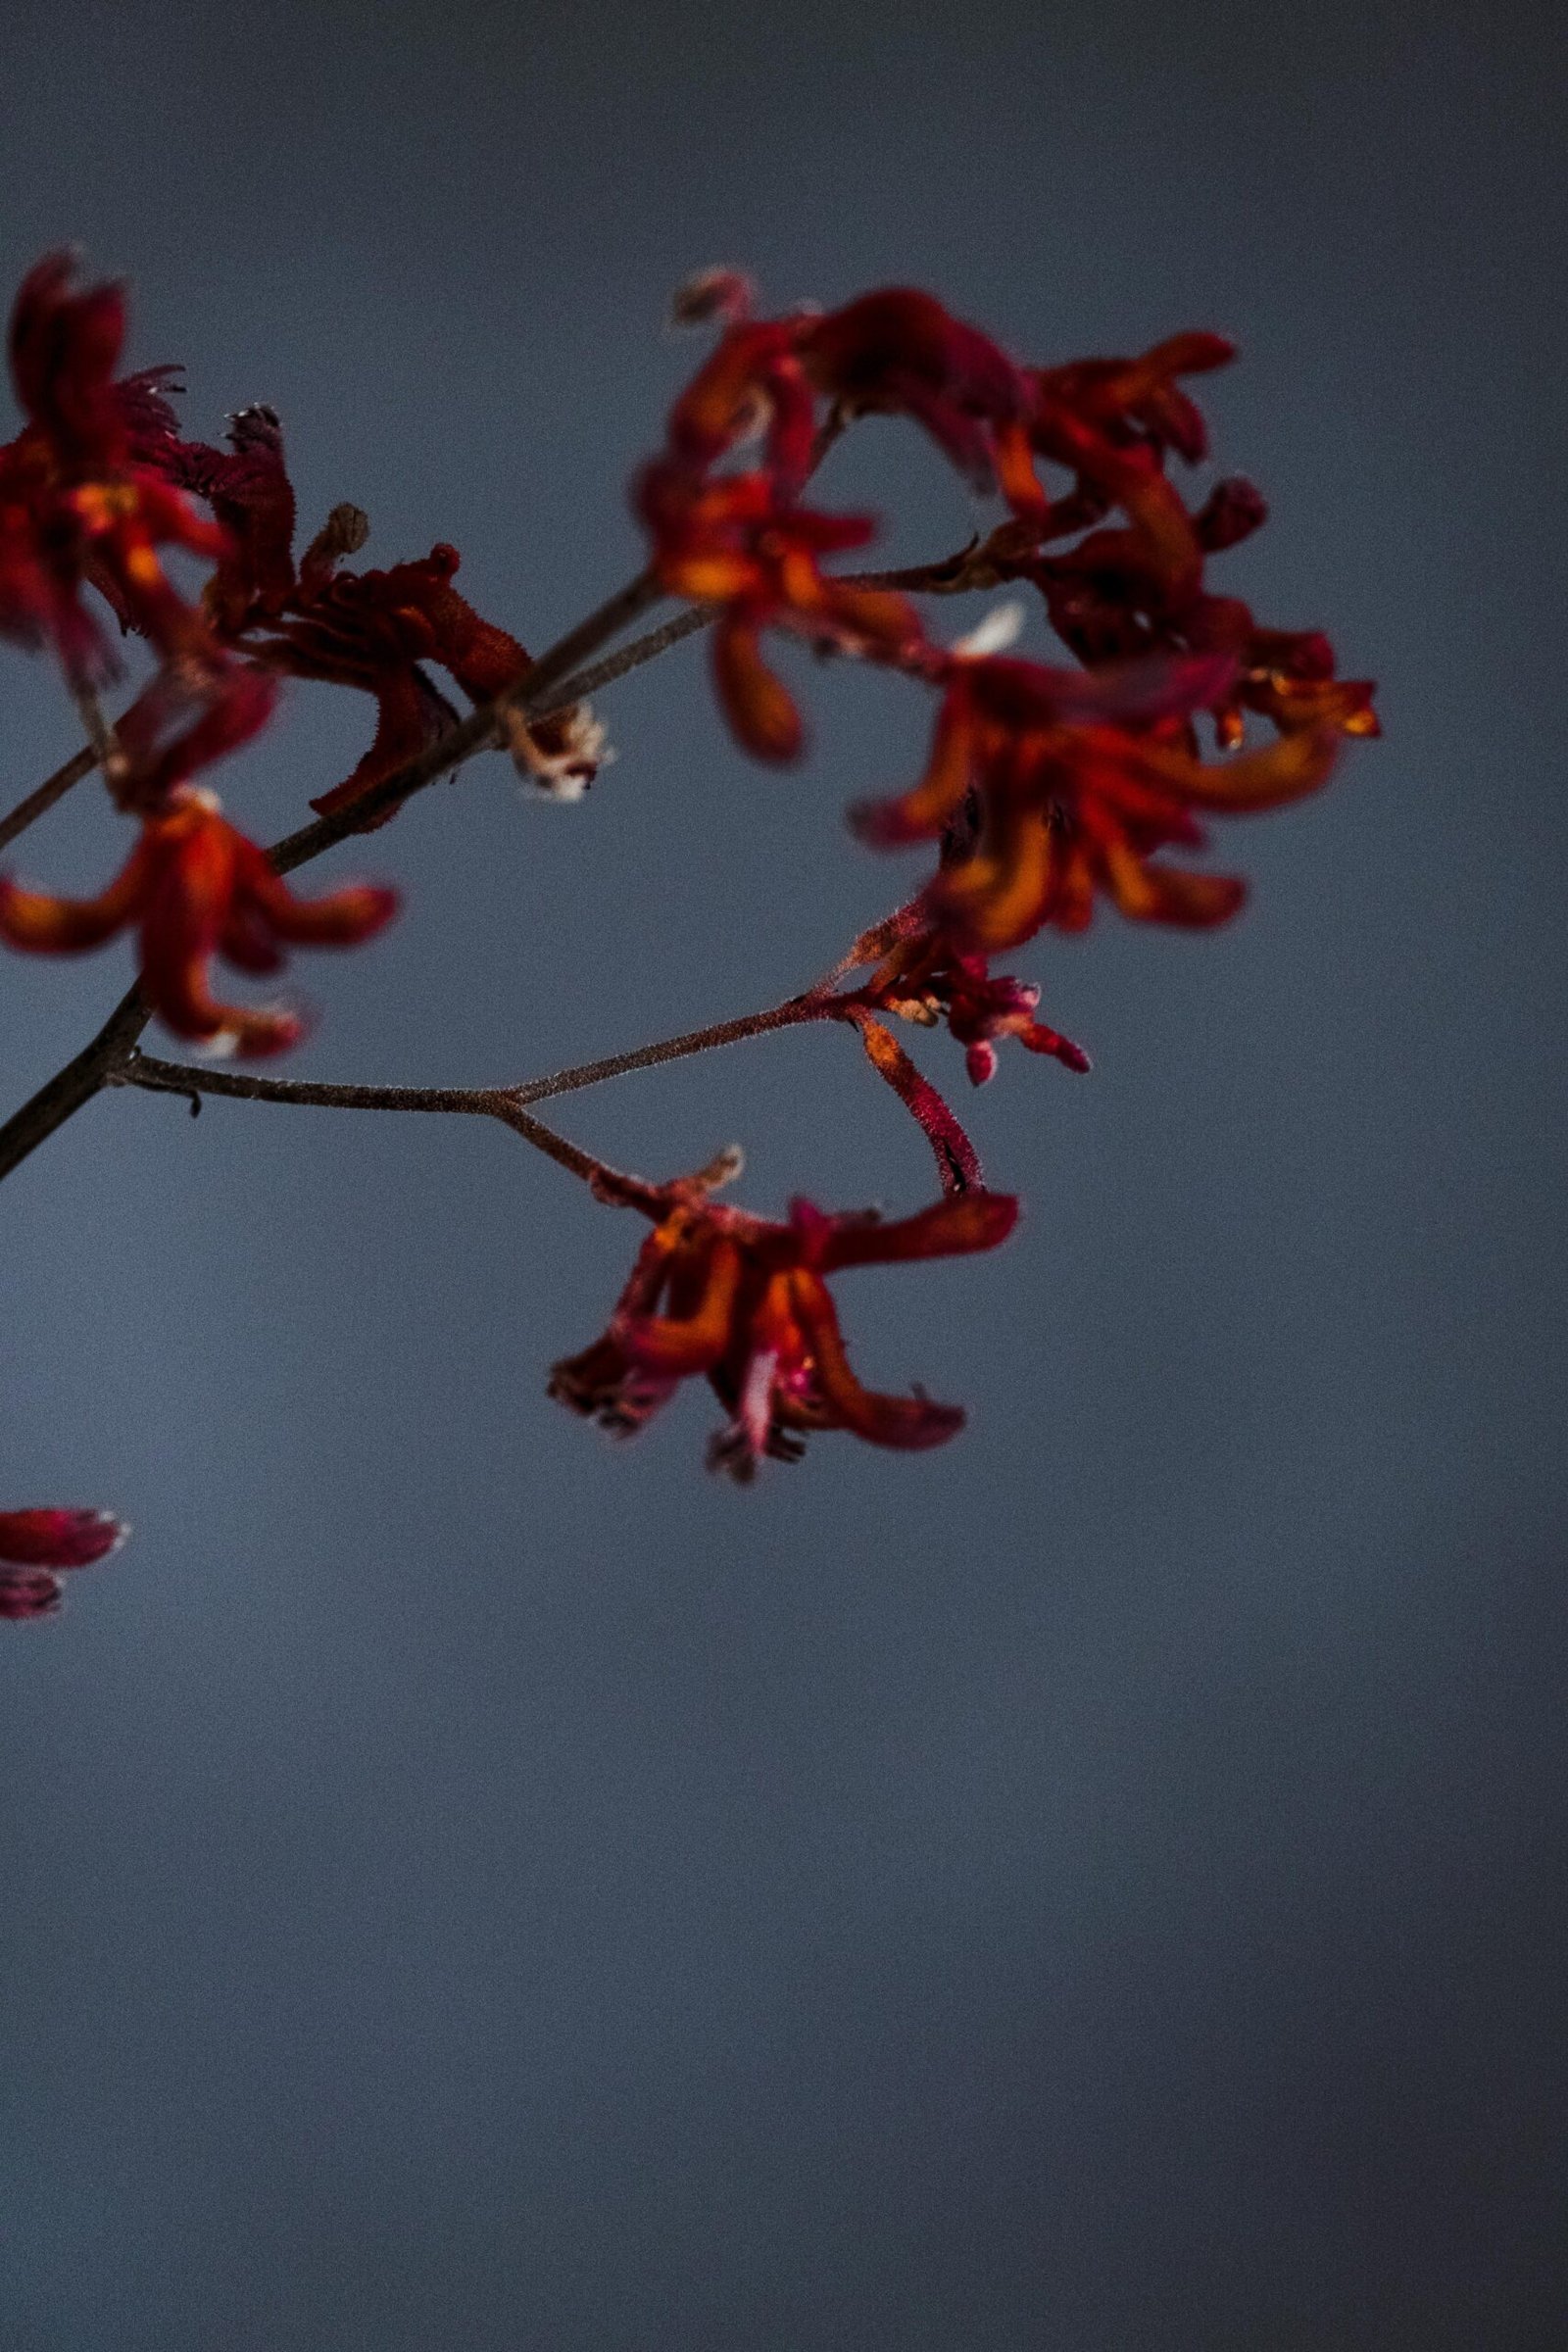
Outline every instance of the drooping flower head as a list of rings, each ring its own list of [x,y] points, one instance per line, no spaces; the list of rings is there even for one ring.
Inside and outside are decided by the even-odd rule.
[[[23,1621],[53,1614],[60,1605],[61,1588],[55,1571],[71,1571],[98,1562],[120,1547],[129,1530],[107,1511],[55,1507],[0,1512],[0,1621]]]
[[[920,1395],[891,1396],[863,1390],[850,1367],[826,1278],[849,1268],[989,1250],[1006,1238],[1017,1218],[1016,1200],[971,1190],[906,1219],[883,1221],[877,1214],[830,1215],[797,1200],[785,1224],[772,1223],[712,1201],[699,1180],[665,1187],[658,1199],[656,1228],[643,1247],[604,1337],[583,1353],[554,1366],[549,1393],[618,1436],[637,1432],[686,1377],[705,1376],[731,1417],[710,1447],[710,1465],[746,1482],[763,1456],[796,1460],[811,1431],[844,1429],[881,1446],[918,1450],[946,1442],[963,1425],[963,1413]]]
[[[166,575],[157,551],[169,545],[214,560],[226,545],[223,531],[133,454],[137,420],[145,416],[145,378],[117,384],[114,373],[124,332],[123,295],[116,285],[73,291],[73,257],[55,253],[38,264],[25,277],[13,310],[9,346],[12,374],[27,424],[0,453],[0,631],[26,646],[54,648],[74,690],[94,688],[116,673],[117,662],[99,617],[83,600],[84,587],[99,587],[124,624],[138,629],[162,656],[177,655],[206,644],[202,617]]]
[[[252,1056],[271,1055],[298,1042],[304,1024],[293,1011],[238,1007],[219,1001],[213,994],[208,967],[216,956],[248,974],[271,974],[282,967],[288,946],[344,947],[360,944],[384,927],[398,907],[397,893],[378,886],[349,885],[315,899],[299,899],[273,869],[263,850],[226,821],[215,794],[187,784],[172,791],[165,808],[146,817],[140,839],[121,872],[95,900],[67,900],[32,892],[0,875],[0,938],[21,951],[45,954],[75,953],[98,947],[134,923],[139,928],[140,981],[148,1002],[175,1034]]]

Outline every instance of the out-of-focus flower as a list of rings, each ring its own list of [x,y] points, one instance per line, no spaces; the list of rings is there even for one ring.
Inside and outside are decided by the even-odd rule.
[[[1236,813],[1278,806],[1317,789],[1332,768],[1340,731],[1331,725],[1302,726],[1265,747],[1214,763],[1198,758],[1191,717],[1229,691],[1235,663],[1223,656],[1153,660],[1098,672],[1075,672],[1004,657],[953,662],[925,776],[902,799],[862,806],[854,818],[863,838],[879,845],[947,836],[947,855],[927,893],[928,902],[964,950],[986,955],[1021,944],[1046,922],[1070,931],[1085,927],[1101,890],[1129,917],[1199,927],[1224,921],[1246,896],[1243,882],[1152,862],[1165,847],[1201,848],[1206,841],[1197,811]]]
[[[802,320],[796,343],[807,377],[844,418],[870,412],[906,415],[923,426],[962,474],[980,491],[1000,488],[1021,520],[1043,523],[1050,504],[1034,470],[1029,433],[1034,402],[1029,376],[990,338],[948,312],[936,298],[916,288],[877,289],[835,311]]]
[[[713,677],[721,705],[739,741],[758,758],[774,761],[792,760],[803,747],[804,727],[793,698],[763,658],[760,637],[767,626],[785,629],[816,646],[893,663],[918,660],[926,644],[918,615],[907,599],[893,592],[834,578],[820,570],[822,557],[862,546],[875,530],[866,516],[826,514],[780,500],[772,477],[758,470],[696,483],[679,467],[666,463],[649,466],[640,479],[639,504],[654,540],[656,568],[669,593],[722,606],[711,639]]]
[[[55,1571],[72,1571],[104,1559],[122,1543],[128,1531],[122,1521],[101,1510],[55,1507],[0,1512],[0,1621],[20,1621],[52,1614],[60,1605],[61,1588]]]
[[[374,885],[348,885],[315,899],[298,899],[272,868],[262,849],[227,822],[214,794],[188,784],[172,791],[165,808],[146,817],[140,840],[120,874],[97,899],[68,900],[28,891],[0,875],[0,937],[23,952],[79,953],[103,944],[134,923],[140,927],[140,982],[150,1004],[176,1034],[252,1056],[275,1054],[298,1042],[304,1024],[292,1011],[234,1007],[214,999],[208,969],[215,955],[247,973],[268,974],[282,968],[285,946],[348,947],[379,932],[397,910],[397,893]]]
[[[161,566],[158,550],[169,545],[215,560],[227,546],[220,524],[200,514],[175,487],[132,455],[147,409],[147,378],[131,378],[128,392],[113,376],[125,329],[122,292],[113,284],[73,292],[74,260],[54,253],[29,271],[17,297],[10,327],[11,373],[28,423],[0,453],[0,631],[28,647],[52,646],[74,691],[93,689],[115,674],[117,663],[105,631],[83,599],[84,587],[99,587],[126,626],[137,628],[164,657],[204,649],[208,639],[201,615],[178,592]]]
[[[922,1449],[945,1442],[962,1426],[962,1410],[914,1395],[892,1397],[864,1390],[850,1368],[826,1277],[855,1266],[919,1259],[992,1249],[1010,1233],[1018,1210],[1014,1199],[974,1189],[907,1218],[885,1222],[877,1214],[826,1215],[805,1200],[793,1202],[788,1224],[771,1223],[711,1201],[700,1180],[686,1180],[662,1189],[655,1230],[643,1247],[604,1337],[581,1354],[554,1366],[550,1394],[619,1436],[638,1431],[686,1377],[705,1376],[732,1418],[709,1449],[710,1466],[749,1481],[762,1456],[797,1459],[810,1431],[844,1428],[880,1446]]]

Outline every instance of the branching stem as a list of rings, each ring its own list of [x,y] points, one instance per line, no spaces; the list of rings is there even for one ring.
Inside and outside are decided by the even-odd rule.
[[[141,1054],[133,1044],[104,1072],[97,1083],[178,1095],[197,1106],[205,1095],[300,1106],[487,1116],[499,1119],[561,1165],[603,1192],[627,1200],[653,1189],[607,1166],[529,1114],[531,1104],[617,1077],[800,1023],[834,1016],[827,1000],[805,996],[764,1010],[517,1085],[477,1088],[420,1088],[286,1080],[197,1064],[174,1063]]]

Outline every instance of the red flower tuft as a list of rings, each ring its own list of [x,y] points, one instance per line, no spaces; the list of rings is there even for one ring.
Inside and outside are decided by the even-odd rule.
[[[1076,931],[1089,923],[1097,891],[1104,891],[1128,917],[1202,927],[1227,920],[1244,901],[1243,883],[1152,862],[1165,847],[1202,848],[1205,837],[1195,811],[1238,812],[1275,807],[1316,789],[1333,766],[1340,731],[1329,723],[1309,724],[1231,760],[1205,764],[1198,756],[1191,716],[1229,692],[1235,664],[1223,656],[1163,660],[1083,674],[1000,656],[953,662],[926,774],[903,799],[861,807],[854,818],[863,838],[880,845],[946,836],[947,855],[926,898],[960,947],[983,955],[1019,945],[1046,923]]]
[[[1010,1233],[1018,1210],[1014,1199],[975,1190],[948,1199],[912,1217],[885,1223],[877,1214],[829,1216],[800,1200],[783,1225],[712,1203],[699,1181],[689,1180],[663,1188],[656,1230],[644,1245],[604,1337],[581,1354],[554,1366],[550,1394],[618,1435],[634,1434],[687,1377],[705,1375],[732,1418],[709,1449],[710,1466],[749,1481],[762,1456],[796,1460],[809,1432],[842,1428],[882,1446],[916,1450],[944,1443],[962,1426],[963,1412],[922,1396],[886,1396],[862,1389],[850,1368],[826,1278],[849,1267],[977,1251],[995,1247]]]
[[[105,1511],[89,1509],[38,1508],[0,1513],[0,1620],[24,1620],[54,1613],[60,1605],[61,1588],[52,1570],[71,1571],[95,1563],[119,1547],[128,1531],[122,1523]]]
[[[989,337],[951,315],[933,296],[918,289],[891,288],[870,292],[838,310],[805,321],[799,331],[799,351],[807,375],[844,416],[872,412],[904,414],[922,425],[960,471],[982,492],[999,486],[1021,520],[1042,524],[1049,506],[1034,469],[1028,433],[1034,395],[1029,378]]]
[[[919,661],[927,647],[918,615],[906,598],[892,592],[835,579],[819,568],[823,556],[862,546],[874,533],[869,517],[819,513],[783,501],[772,476],[760,470],[700,482],[666,460],[644,469],[638,503],[654,537],[656,565],[668,592],[723,606],[712,641],[713,675],[719,700],[738,741],[758,758],[781,763],[797,757],[805,734],[793,698],[762,658],[761,631],[779,626],[818,647],[895,663]]]
[[[1074,1042],[1037,1018],[1040,987],[1006,976],[991,977],[986,956],[965,947],[924,895],[859,937],[845,959],[838,976],[869,963],[875,966],[869,979],[852,992],[853,1001],[928,1028],[944,1023],[953,1039],[965,1048],[965,1070],[973,1085],[985,1084],[996,1073],[998,1041],[1011,1037],[1031,1053],[1055,1058],[1074,1073],[1088,1073],[1089,1057]]]
[[[270,973],[283,966],[285,945],[338,947],[357,945],[384,927],[397,909],[397,893],[377,886],[350,885],[311,901],[295,897],[260,848],[223,819],[216,795],[184,785],[172,793],[165,808],[146,817],[140,841],[121,872],[96,900],[72,901],[30,892],[0,876],[0,936],[20,951],[48,954],[81,952],[101,945],[134,922],[140,927],[141,983],[149,1003],[176,1034],[257,1056],[277,1053],[298,1042],[303,1025],[295,1013],[233,1007],[214,999],[207,969],[215,954],[246,972]]]
[[[171,545],[213,559],[227,545],[221,526],[201,516],[176,488],[135,458],[150,412],[147,378],[117,384],[113,373],[124,333],[123,298],[118,286],[72,292],[73,259],[56,253],[37,265],[24,280],[14,309],[10,336],[11,370],[28,424],[0,454],[0,631],[28,647],[52,646],[76,691],[101,684],[116,671],[115,658],[99,620],[81,599],[84,586],[99,588],[124,625],[138,629],[167,658],[210,645],[204,621],[165,575],[157,550]]]

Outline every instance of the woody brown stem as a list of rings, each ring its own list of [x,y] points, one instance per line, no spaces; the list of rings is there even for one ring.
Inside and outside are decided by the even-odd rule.
[[[138,985],[125,994],[96,1037],[0,1128],[0,1181],[101,1090],[110,1074],[131,1050],[150,1016]]]
[[[132,1050],[103,1080],[109,1086],[130,1086],[186,1096],[197,1108],[204,1094],[304,1105],[482,1115],[497,1118],[569,1172],[603,1192],[627,1200],[653,1190],[588,1153],[524,1109],[515,1089],[421,1089],[282,1081],[164,1061]]]
[[[526,716],[586,659],[658,601],[662,591],[652,571],[644,571],[579,623],[535,662],[516,691],[480,708],[437,743],[385,779],[350,810],[318,821],[276,844],[270,854],[278,872],[290,872],[442,774],[493,736],[503,711],[513,706]],[[138,987],[127,993],[95,1038],[0,1128],[0,1181],[99,1092],[123,1063],[152,1015]],[[56,776],[30,798],[36,804],[46,792],[57,798],[70,787]],[[76,756],[96,763],[91,751]],[[24,802],[10,822],[31,806]]]

